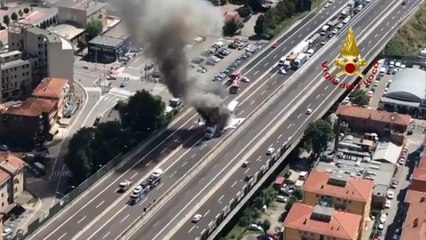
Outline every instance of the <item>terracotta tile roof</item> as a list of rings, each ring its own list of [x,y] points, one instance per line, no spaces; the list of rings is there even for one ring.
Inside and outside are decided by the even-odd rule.
[[[54,108],[56,106],[57,102],[56,100],[52,100],[33,98],[27,98],[20,106],[16,107],[11,107],[6,110],[5,114],[10,115],[26,116],[33,117],[39,116],[43,113],[47,113],[51,112]]]
[[[0,155],[0,169],[1,169],[8,173],[13,175],[14,174],[25,166],[25,162],[16,155],[13,153],[8,151],[6,152],[1,152]]]
[[[369,202],[372,196],[374,186],[374,182],[370,180],[353,178],[349,178],[349,179],[344,187],[332,185],[328,183],[331,175],[327,173],[323,172],[316,171],[312,171],[305,182],[303,189],[304,191],[318,194],[331,196],[343,199],[361,202]]]
[[[308,232],[313,233],[321,234],[321,235],[333,237],[341,239],[354,240],[358,238],[360,224],[363,216],[345,212],[335,211],[334,212],[329,222],[323,221],[319,221],[311,218],[312,214],[314,211],[314,207],[307,205],[299,203],[295,203],[292,207],[287,216],[283,224],[285,228],[290,228]]]
[[[34,90],[32,94],[33,97],[46,98],[59,98],[62,93],[68,82],[68,80],[60,78],[44,78],[38,85]]]
[[[426,240],[426,193],[410,190],[408,190],[406,195],[405,202],[409,203],[409,207],[407,213],[406,218],[403,225],[401,239],[407,239]]]
[[[392,122],[395,124],[405,125],[409,126],[411,119],[410,115],[396,114],[384,111],[379,111],[377,110],[358,107],[347,105],[340,105],[337,110],[335,114],[349,117],[365,119],[370,119],[374,121],[381,122],[391,123]],[[392,116],[394,118],[392,121]]]
[[[0,184],[2,184],[10,179],[10,176],[7,172],[0,170]]]
[[[415,180],[422,181],[426,181],[426,169],[422,168],[415,168],[413,174],[412,179]]]

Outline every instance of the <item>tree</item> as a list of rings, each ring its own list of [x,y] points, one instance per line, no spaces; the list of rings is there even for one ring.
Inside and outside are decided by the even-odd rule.
[[[53,24],[56,24],[57,22],[57,18],[55,17],[53,17]]]
[[[332,127],[330,123],[321,119],[318,120],[310,123],[307,128],[304,134],[304,139],[303,143],[305,144],[305,148],[307,149],[311,149],[315,155],[317,155],[323,151],[326,150],[328,142],[332,140],[333,138],[333,132]]]
[[[265,235],[266,235],[268,230],[269,230],[271,226],[271,222],[267,219],[266,219],[262,222],[261,226],[264,231]]]
[[[254,27],[254,31],[256,34],[256,35],[260,36],[265,34],[266,32],[265,18],[264,15],[260,15],[256,21],[256,23]]]
[[[302,189],[298,187],[298,189],[297,187],[293,193],[294,197],[298,200],[302,200],[303,198],[303,193]]]
[[[288,201],[285,207],[285,211],[288,212],[289,212],[293,205],[293,204],[297,202],[297,199],[293,196],[291,196]]]
[[[227,2],[227,0],[220,0],[220,5],[225,5]]]
[[[18,12],[20,18],[21,17],[22,17],[24,13],[23,12],[20,8]]]
[[[107,163],[114,157],[124,150],[123,149],[126,144],[124,136],[124,132],[122,131],[120,123],[116,121],[109,121],[111,122],[101,123],[96,127],[94,135],[93,143],[90,145],[93,150],[93,166],[102,165]]]
[[[165,111],[165,105],[160,96],[153,96],[148,91],[143,90],[141,91],[137,91],[136,94],[129,98],[128,103],[120,108],[120,117],[124,128],[128,130],[138,134],[143,137],[147,136],[154,131],[164,124],[165,120],[164,109]]]
[[[226,22],[224,26],[223,27],[223,34],[226,36],[233,36],[235,33],[239,28],[239,27],[236,21],[235,20],[231,20],[233,21]]]
[[[25,7],[23,11],[26,15],[27,14],[30,12],[30,9],[26,7],[26,9]]]
[[[54,25],[54,21],[53,18],[50,18],[49,21],[49,26],[50,26]]]
[[[252,11],[257,12],[261,12],[263,10],[262,3],[263,5],[263,0],[247,0],[248,4],[248,6],[250,6],[252,10]]]
[[[11,15],[11,19],[14,21],[17,21],[19,17],[17,13],[15,12],[14,11]]]
[[[350,93],[349,98],[351,102],[358,105],[359,106],[363,106],[368,105],[369,101],[368,99],[365,91],[360,89],[355,89]]]
[[[241,7],[236,10],[241,18],[245,18],[252,14],[253,12],[250,6],[243,6]]]
[[[103,28],[102,22],[98,19],[96,19],[88,23],[87,28],[86,26],[86,31],[87,35],[86,36],[89,41],[101,33]]]
[[[4,15],[3,18],[3,23],[7,25],[11,24],[10,23],[10,19],[9,15]]]

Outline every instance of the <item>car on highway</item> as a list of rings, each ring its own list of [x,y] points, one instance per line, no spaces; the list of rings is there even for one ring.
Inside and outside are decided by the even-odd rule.
[[[343,23],[339,23],[336,27],[338,29],[339,29],[343,28],[344,24]]]
[[[242,82],[249,83],[250,81],[251,80],[247,77],[242,77],[241,80]]]
[[[275,151],[275,149],[271,147],[267,149],[266,155],[273,155]]]
[[[123,88],[127,86],[127,84],[128,83],[124,82],[120,84],[120,88]]]
[[[249,182],[253,177],[252,175],[247,175],[244,179],[245,182]]]
[[[403,1],[402,4],[404,7],[406,5],[406,1]]]
[[[274,42],[272,45],[273,50],[274,49],[278,46],[277,42]]]
[[[309,107],[306,111],[306,114],[309,115],[314,111],[310,108]]]
[[[284,67],[282,67],[281,69],[280,67],[279,73],[283,75],[286,75],[287,73]]]
[[[4,237],[8,236],[12,234],[12,230],[10,228],[6,228],[4,229],[3,229],[2,233],[2,237]]]
[[[333,29],[331,33],[335,35],[336,34],[338,33],[338,29],[336,28],[334,29]]]
[[[242,165],[243,168],[247,167],[249,164],[249,162],[248,161],[244,161]]]
[[[162,176],[163,172],[163,170],[161,169],[157,169],[150,175],[153,177],[158,178]]]
[[[321,43],[321,45],[325,45],[326,44],[326,40],[322,40]]]
[[[195,214],[192,219],[192,222],[195,223],[199,222],[201,220],[202,216],[201,214]]]
[[[328,3],[327,1],[324,6],[324,8],[328,8],[330,5],[329,1]]]
[[[344,24],[346,24],[351,20],[351,16],[347,16],[349,17],[346,17],[343,21]]]

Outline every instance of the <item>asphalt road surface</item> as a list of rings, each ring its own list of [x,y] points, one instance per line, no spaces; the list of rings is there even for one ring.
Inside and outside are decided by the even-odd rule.
[[[137,239],[184,239],[195,239],[210,222],[225,206],[246,183],[242,181],[245,175],[253,175],[268,159],[265,155],[266,148],[275,144],[279,146],[298,129],[308,124],[307,118],[304,114],[307,108],[318,109],[318,105],[329,99],[338,89],[326,81],[305,101],[300,108],[287,118],[282,116],[286,120],[281,129],[277,131],[254,153],[250,157],[250,167],[246,169],[240,168],[242,159],[237,159],[237,170],[218,192],[198,210],[191,214],[187,214],[203,197],[227,173],[222,170],[232,168],[229,164],[230,160],[254,146],[246,144],[254,139],[250,132],[261,133],[257,128],[248,127],[253,130],[249,132],[242,138],[238,137],[238,143],[231,144],[231,148],[219,155],[211,164],[205,167],[206,171],[201,173],[185,186],[189,189],[183,190],[173,199],[169,200],[169,205],[163,206],[157,214],[158,218],[151,216],[144,226],[138,230]],[[384,5],[378,6],[369,13],[370,17],[363,18],[363,23],[355,27],[356,34],[363,29],[372,29],[373,24],[375,29],[361,44],[360,49],[366,49],[377,48],[380,40],[390,29],[415,3],[413,2],[401,10],[398,6],[394,12],[385,19],[379,20],[375,18],[389,12],[385,7],[391,8],[396,5]],[[271,117],[258,121],[260,127],[264,126],[283,109],[282,102],[291,103],[291,99],[297,98],[294,94],[303,92],[307,85],[319,79],[314,76],[321,72],[320,66],[316,71],[310,71],[300,76],[301,82],[289,95],[285,95],[265,112],[270,112]],[[174,236],[164,235],[182,219],[188,220]],[[189,219],[195,212],[206,216],[195,226]],[[329,62],[338,54],[339,48],[328,50],[324,55],[330,58]],[[324,59],[319,59],[314,65],[319,67]],[[246,146],[243,150],[241,146]],[[340,41],[340,45],[344,42]]]
[[[91,222],[107,208],[112,205],[119,195],[115,193],[116,188],[119,182],[125,179],[131,179],[136,181],[149,172],[155,164],[171,153],[176,153],[181,156],[191,144],[203,134],[193,126],[197,117],[193,111],[189,114],[183,115],[169,128],[172,129],[162,134],[147,146],[134,154],[132,158],[123,166],[106,178],[85,195],[48,225],[31,238],[38,239],[70,239],[83,229],[84,226]],[[313,20],[304,22],[306,25],[293,30],[277,41],[280,45],[276,50],[268,49],[256,58],[264,60],[258,62],[254,61],[247,66],[245,71],[248,76],[254,79],[267,69],[273,65],[283,54],[278,51],[284,52],[289,50],[300,41],[308,36],[314,28],[320,27],[320,20],[325,20],[331,15],[331,9],[320,12]],[[248,85],[251,90],[239,95],[242,100],[249,95],[253,96],[254,91],[259,92],[258,86],[265,83],[260,82],[254,82]],[[211,140],[210,146],[219,140]],[[164,160],[162,162],[170,165],[171,163]],[[342,1],[334,3],[342,5]],[[167,169],[167,165],[161,168]],[[247,87],[243,86],[242,91]],[[250,105],[255,104],[250,101]],[[172,159],[177,159],[174,155]],[[203,148],[204,144],[199,147]]]

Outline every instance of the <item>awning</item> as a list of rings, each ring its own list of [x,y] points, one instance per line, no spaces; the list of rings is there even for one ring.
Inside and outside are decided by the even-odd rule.
[[[59,126],[59,125],[55,123],[56,124],[53,124],[49,132],[49,134],[53,136],[54,135],[58,132]]]
[[[381,101],[384,103],[386,103],[400,105],[414,107],[419,107],[420,105],[420,103],[418,102],[411,102],[399,100],[389,98],[385,97],[382,97]]]

